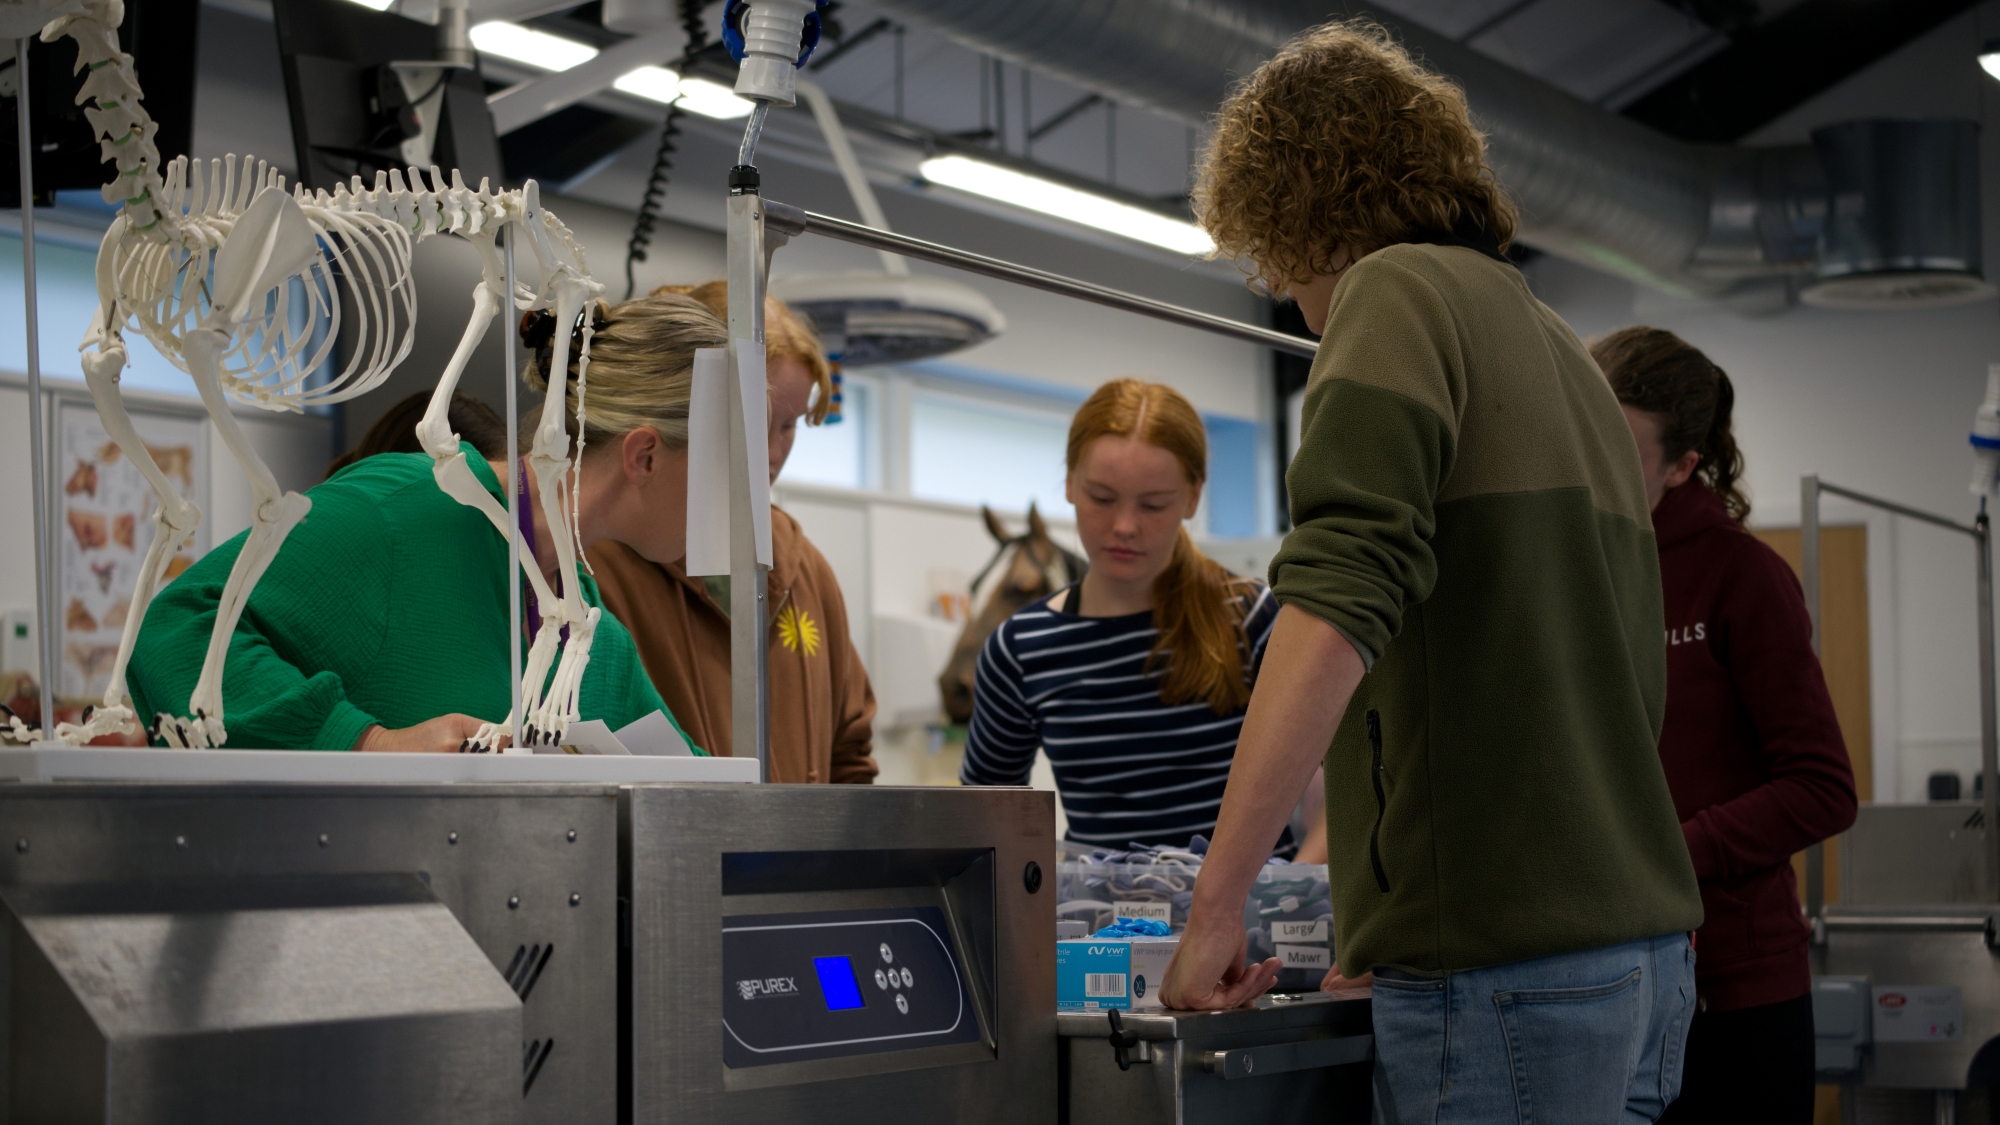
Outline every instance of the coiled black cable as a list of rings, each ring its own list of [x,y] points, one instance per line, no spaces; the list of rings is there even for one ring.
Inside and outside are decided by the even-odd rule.
[[[677,101],[668,107],[645,192],[628,245],[628,255],[625,263],[626,299],[632,299],[635,289],[635,264],[648,260],[648,251],[669,185],[681,117],[684,113]],[[683,54],[674,67],[677,73],[684,75],[695,56],[709,45],[707,31],[702,19],[703,0],[680,0],[681,21],[687,36],[687,44]]]

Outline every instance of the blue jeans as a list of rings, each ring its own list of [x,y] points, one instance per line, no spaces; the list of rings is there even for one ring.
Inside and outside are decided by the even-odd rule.
[[[1615,946],[1424,978],[1397,970],[1377,969],[1373,989],[1376,1121],[1395,1125],[1606,1125],[1654,1122],[1679,1093],[1686,1035],[1695,1000],[1694,957],[1687,934],[1679,933]]]

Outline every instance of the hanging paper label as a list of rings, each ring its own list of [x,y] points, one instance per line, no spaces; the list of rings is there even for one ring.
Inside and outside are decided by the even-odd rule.
[[[737,339],[732,349],[736,359],[745,430],[745,445],[757,563],[769,568],[773,560],[771,531],[767,407],[766,350],[750,341]]]
[[[728,351],[722,348],[698,349],[694,353],[689,421],[686,573],[693,577],[730,574],[729,495],[729,462]],[[767,479],[761,471],[756,479]]]
[[[1114,905],[1114,920],[1135,919],[1152,920],[1171,925],[1171,903],[1164,901],[1116,901]]]
[[[1308,921],[1273,921],[1270,925],[1273,942],[1314,943],[1325,943],[1328,939],[1328,921],[1324,917]]]
[[[1323,945],[1301,945],[1279,944],[1274,948],[1282,968],[1325,969],[1332,967],[1331,951]]]

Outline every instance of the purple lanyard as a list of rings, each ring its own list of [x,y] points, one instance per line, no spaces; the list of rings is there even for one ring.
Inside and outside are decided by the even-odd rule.
[[[518,467],[518,519],[522,541],[531,554],[538,548],[528,490],[528,480],[524,457]],[[530,637],[538,629],[540,618],[537,601],[531,585],[522,589],[526,602],[526,615],[524,619],[524,629]],[[568,639],[568,627],[564,626],[560,635],[561,640],[566,643]],[[556,593],[561,592],[559,585]]]

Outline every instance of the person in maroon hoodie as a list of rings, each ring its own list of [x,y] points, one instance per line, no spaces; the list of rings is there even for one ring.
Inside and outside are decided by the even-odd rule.
[[[1661,1122],[1810,1123],[1814,1104],[1814,1054],[1808,935],[1790,860],[1795,853],[1852,825],[1858,807],[1852,772],[1811,637],[1801,586],[1786,562],[1742,527],[1750,506],[1739,486],[1743,462],[1731,432],[1733,389],[1727,376],[1698,350],[1663,329],[1634,326],[1611,333],[1591,348],[1626,412],[1640,453],[1660,556],[1668,648],[1668,695],[1659,752],[1700,884],[1706,919],[1697,934],[1697,1009],[1688,1035],[1682,1091]]]

